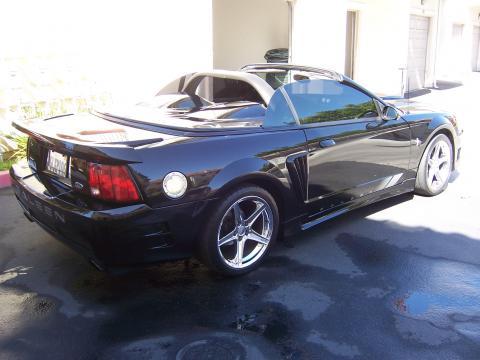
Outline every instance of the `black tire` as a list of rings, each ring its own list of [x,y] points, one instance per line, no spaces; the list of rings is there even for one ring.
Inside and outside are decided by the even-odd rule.
[[[450,139],[444,134],[439,134],[432,139],[426,148],[419,164],[415,187],[415,193],[424,196],[434,196],[440,194],[447,188],[452,171],[453,157],[453,148]],[[434,151],[440,143],[447,145],[448,151],[449,161],[443,165],[446,169],[441,171],[443,171],[445,179],[442,178],[442,182],[439,181],[435,187],[431,182],[435,183],[435,176],[433,176],[433,180],[430,180],[429,175],[432,171],[429,162],[434,154]]]
[[[212,270],[221,274],[231,276],[235,276],[244,274],[253,270],[259,266],[267,255],[275,242],[278,235],[279,223],[279,217],[278,208],[274,199],[269,192],[260,187],[251,185],[246,185],[236,190],[231,192],[223,199],[219,201],[211,211],[200,238],[198,253],[199,259],[208,267]],[[233,260],[242,258],[238,256],[238,243],[240,238],[245,238],[245,249],[253,247],[252,253],[247,253],[247,257],[254,253],[257,248],[261,246],[262,252],[252,258],[250,264],[247,262],[238,265],[229,262],[224,251],[231,250],[235,257]],[[233,207],[238,204],[237,208],[242,208],[243,219],[239,219],[246,221],[252,215],[254,210],[260,207],[260,202],[265,202],[261,206],[267,205],[251,228],[247,226],[246,232],[244,237],[238,235],[240,227],[237,226],[237,221]],[[252,231],[253,227],[258,227],[260,220],[262,232],[269,227],[270,222],[273,228],[266,232],[271,235],[267,244],[263,244],[247,239],[254,231]],[[218,247],[219,239],[227,237],[222,234],[225,225],[225,232],[231,234],[237,234],[234,240]],[[249,201],[256,207],[250,214],[246,210],[250,210]],[[232,232],[229,232],[231,228],[225,224],[232,226]],[[236,268],[234,265],[243,267]]]

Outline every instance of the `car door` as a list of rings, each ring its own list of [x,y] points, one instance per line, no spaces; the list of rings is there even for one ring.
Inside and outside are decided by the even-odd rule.
[[[330,212],[340,209],[365,196],[402,183],[407,176],[410,153],[410,130],[408,124],[400,117],[394,120],[384,121],[380,115],[383,104],[352,83],[326,79],[315,79],[295,82],[284,86],[284,90],[306,135],[308,155],[308,182],[307,205],[311,217],[322,216]]]

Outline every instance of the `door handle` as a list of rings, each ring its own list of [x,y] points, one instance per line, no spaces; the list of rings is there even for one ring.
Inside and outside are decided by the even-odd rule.
[[[332,139],[324,139],[319,142],[319,146],[323,148],[331,147],[332,146],[336,145],[336,142]]]

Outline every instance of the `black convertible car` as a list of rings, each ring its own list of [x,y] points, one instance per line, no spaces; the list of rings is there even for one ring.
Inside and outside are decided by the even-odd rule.
[[[285,64],[255,64],[246,66],[239,71],[212,71],[189,74],[169,84],[152,99],[135,105],[94,111],[88,114],[58,116],[34,123],[16,122],[15,127],[29,135],[28,159],[13,166],[10,172],[16,195],[27,217],[86,256],[96,267],[104,269],[178,259],[196,256],[212,269],[230,275],[242,274],[259,266],[278,236],[309,228],[353,209],[399,194],[413,192],[429,196],[438,194],[446,188],[460,155],[460,131],[454,115],[415,108],[409,103],[392,104],[376,96],[349,79],[333,71]]]

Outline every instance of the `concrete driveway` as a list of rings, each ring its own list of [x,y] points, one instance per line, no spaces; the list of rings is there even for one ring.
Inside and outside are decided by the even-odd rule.
[[[461,171],[455,174],[447,192],[435,198],[404,196],[357,211],[280,243],[262,268],[241,278],[225,279],[212,274],[196,262],[167,264],[117,276],[98,272],[79,256],[52,238],[37,226],[26,220],[9,189],[0,191],[0,353],[1,359],[261,359],[323,359],[336,358],[397,359],[478,359],[480,355],[480,222],[477,208],[480,198],[475,131],[479,128],[474,101],[480,87],[480,77],[476,76],[463,87],[433,92],[421,99],[457,112],[466,132],[464,139],[464,156]]]

